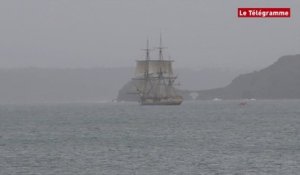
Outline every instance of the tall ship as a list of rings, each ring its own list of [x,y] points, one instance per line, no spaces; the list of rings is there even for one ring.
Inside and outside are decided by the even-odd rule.
[[[183,97],[179,95],[174,87],[177,76],[174,75],[172,66],[173,60],[165,60],[163,54],[164,47],[162,45],[162,40],[160,36],[160,46],[157,48],[158,52],[158,59],[150,59],[149,40],[147,40],[147,46],[145,50],[146,55],[144,60],[137,60],[136,63],[135,76],[133,80],[135,86],[138,94],[140,98],[138,102],[142,105],[180,105],[183,101]]]

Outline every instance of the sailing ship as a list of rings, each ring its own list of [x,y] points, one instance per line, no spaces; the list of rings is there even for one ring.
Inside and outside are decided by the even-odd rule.
[[[162,45],[162,40],[160,36],[160,46],[157,48],[159,52],[159,59],[150,59],[149,39],[147,42],[147,46],[145,50],[146,56],[144,60],[137,60],[136,63],[135,77],[133,79],[134,84],[136,88],[138,94],[140,98],[139,103],[142,105],[179,105],[183,102],[183,98],[179,95],[174,87],[174,83],[178,76],[174,76],[172,65],[173,60],[165,60],[163,56],[163,49],[166,49]]]

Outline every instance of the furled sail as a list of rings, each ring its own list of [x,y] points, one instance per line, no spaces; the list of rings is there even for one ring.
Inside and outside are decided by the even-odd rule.
[[[172,61],[170,60],[138,60],[137,63],[136,70],[135,72],[136,76],[140,76],[144,74],[147,70],[147,64],[148,66],[148,73],[151,74],[157,74],[161,72],[164,74],[168,74],[171,75],[173,74],[172,65]]]

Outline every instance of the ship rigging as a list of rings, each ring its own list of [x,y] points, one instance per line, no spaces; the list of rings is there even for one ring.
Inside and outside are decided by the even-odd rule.
[[[163,56],[163,49],[166,49],[162,45],[162,39],[160,36],[160,46],[157,48],[159,52],[159,59],[150,59],[150,55],[149,40],[147,40],[147,46],[145,50],[146,56],[144,60],[137,60],[136,68],[135,72],[135,76],[133,79],[134,84],[138,93],[140,100],[139,101],[141,105],[180,105],[184,99],[179,95],[174,87],[174,83],[178,76],[174,76],[172,65],[173,60],[165,60]]]

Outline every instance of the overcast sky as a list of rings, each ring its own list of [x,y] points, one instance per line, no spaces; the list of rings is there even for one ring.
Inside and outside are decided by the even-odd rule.
[[[164,45],[168,47],[166,53],[174,59],[176,67],[189,67],[193,68],[214,67],[229,67],[233,68],[256,67],[263,67],[272,63],[283,55],[300,53],[300,0],[294,0],[0,0],[0,67],[4,68],[13,67],[109,67],[134,66],[136,60],[143,56],[141,49],[145,47],[146,38],[149,37],[151,46],[154,47],[158,45],[160,31],[162,33]],[[292,11],[292,19],[237,19],[237,7],[290,7]],[[153,52],[153,57],[157,56]]]

